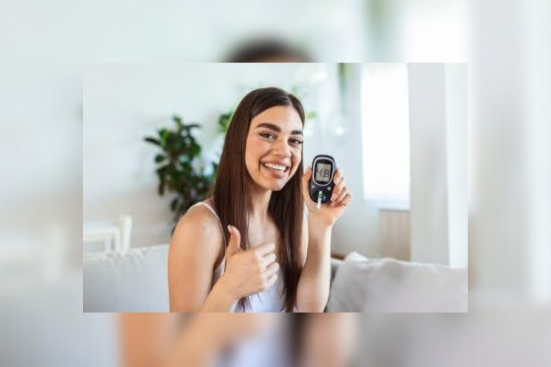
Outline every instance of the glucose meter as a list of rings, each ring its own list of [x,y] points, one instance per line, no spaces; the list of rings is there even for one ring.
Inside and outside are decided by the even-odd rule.
[[[334,187],[333,177],[336,170],[336,162],[330,155],[317,155],[314,159],[312,165],[312,176],[310,181],[309,190],[310,198],[315,202],[317,202],[319,208],[321,203],[329,203]]]

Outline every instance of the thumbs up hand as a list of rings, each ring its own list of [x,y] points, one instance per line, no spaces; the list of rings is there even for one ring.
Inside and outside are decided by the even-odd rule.
[[[238,229],[232,226],[228,226],[228,231],[230,235],[230,237],[228,245],[226,249],[226,259],[232,256],[237,253],[242,251],[241,246],[241,237],[240,233]]]
[[[241,249],[241,236],[239,231],[236,227],[228,226],[230,237],[228,245],[226,249],[226,268],[225,272],[220,279],[236,301],[244,297],[261,292],[275,284],[278,275],[279,265],[276,261],[275,248],[275,243],[265,243],[246,250]]]

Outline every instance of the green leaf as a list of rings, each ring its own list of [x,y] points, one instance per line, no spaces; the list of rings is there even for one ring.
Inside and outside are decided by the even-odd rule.
[[[162,196],[169,193],[172,197],[169,205],[176,221],[192,204],[204,199],[212,187],[218,166],[217,162],[209,162],[213,167],[213,173],[205,176],[204,169],[194,170],[196,159],[200,156],[202,149],[193,133],[193,129],[202,127],[199,123],[184,124],[183,118],[176,114],[171,116],[174,123],[171,127],[162,127],[157,130],[158,137],[147,136],[143,139],[147,142],[161,147],[162,151],[154,156],[154,160],[157,165],[156,172],[158,179],[158,193]],[[226,125],[230,123],[233,111],[225,115]]]
[[[190,156],[195,157],[196,157],[200,154],[201,150],[201,146],[196,143],[193,143],[190,149],[190,153],[189,151]]]
[[[184,125],[184,130],[188,133],[190,133],[190,130],[194,128],[201,128],[201,126],[200,124],[192,123],[194,124],[190,124]]]
[[[165,175],[167,170],[169,166],[170,165],[163,165],[165,166],[161,166],[156,169],[156,172],[158,175],[160,177]]]
[[[177,134],[179,135],[182,131],[184,127],[183,121],[181,117],[178,115],[173,115],[173,121],[176,123],[177,127]]]
[[[232,118],[234,113],[234,111],[230,111],[228,112],[220,115],[218,120],[219,130],[220,132],[225,134],[227,131]]]
[[[181,122],[183,122],[181,117],[178,115],[173,115],[173,117],[172,117],[174,122],[175,122],[179,125],[183,123]]]
[[[155,145],[160,146],[161,144],[161,142],[159,140],[152,137],[148,137],[144,138],[144,141],[148,142]]]
[[[315,119],[317,115],[318,114],[314,111],[310,111],[306,113],[306,119]]]
[[[161,196],[163,196],[165,191],[165,187],[166,181],[164,176],[159,176],[160,180],[160,182],[158,186],[158,194]]]
[[[165,128],[163,128],[159,130],[159,135],[161,138],[161,142],[160,142],[162,147],[165,148],[167,144],[167,142],[170,136],[170,132]]]
[[[177,197],[173,199],[170,205],[171,210],[174,211],[175,211],[176,208],[179,202],[179,200]]]

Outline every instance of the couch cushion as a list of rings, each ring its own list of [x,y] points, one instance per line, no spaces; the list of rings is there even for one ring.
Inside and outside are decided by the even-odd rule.
[[[370,260],[356,253],[351,253],[340,266],[336,273],[331,289],[330,297],[327,308],[327,312],[468,312],[468,274],[467,269],[452,269],[443,265],[406,262],[386,258],[382,259]]]
[[[83,308],[85,312],[169,312],[167,272],[168,245],[159,245],[151,247],[132,249],[127,254],[111,253],[91,253],[83,254]]]

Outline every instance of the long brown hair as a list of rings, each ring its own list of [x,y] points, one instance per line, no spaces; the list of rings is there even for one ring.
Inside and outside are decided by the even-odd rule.
[[[214,203],[224,229],[230,224],[238,228],[242,236],[242,246],[245,250],[250,248],[248,233],[248,215],[251,205],[250,197],[247,188],[252,179],[247,170],[245,162],[245,153],[247,137],[252,119],[259,114],[272,107],[279,106],[292,106],[298,113],[304,125],[305,115],[301,102],[294,96],[279,88],[270,87],[253,90],[242,99],[233,115],[226,135],[213,192]],[[284,287],[281,295],[284,300],[284,310],[291,313],[296,302],[296,295],[299,279],[302,269],[300,254],[304,208],[301,184],[301,178],[303,174],[302,151],[301,152],[301,161],[294,175],[281,190],[272,192],[268,209],[268,213],[275,222],[281,237],[280,260],[280,274],[283,278]],[[243,308],[250,306],[249,299],[245,297],[239,301]],[[223,230],[226,245],[229,240],[229,233]]]

